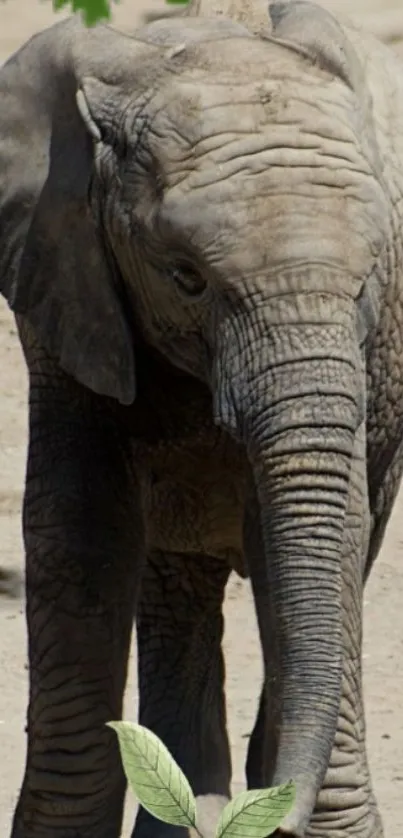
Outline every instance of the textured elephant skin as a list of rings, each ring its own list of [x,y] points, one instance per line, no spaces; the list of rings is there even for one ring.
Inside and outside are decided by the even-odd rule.
[[[161,737],[187,775],[199,803],[199,833],[209,838],[231,790],[231,759],[226,722],[222,603],[231,570],[251,578],[264,665],[264,683],[245,768],[249,788],[296,781],[296,803],[279,831],[297,838],[381,838],[383,832],[367,763],[361,669],[363,588],[382,541],[403,470],[403,67],[386,46],[310,2],[267,3],[260,0],[192,0],[178,18],[152,22],[130,38],[101,25],[87,30],[76,17],[35,36],[0,69],[0,289],[14,311],[29,375],[29,442],[23,515],[29,656],[26,768],[12,826],[12,838],[119,838],[126,785],[114,735],[105,722],[121,718],[132,627],[137,625],[139,720]],[[183,838],[185,829],[160,823],[140,807],[133,833],[135,838]],[[14,580],[0,576],[0,586],[9,593]]]

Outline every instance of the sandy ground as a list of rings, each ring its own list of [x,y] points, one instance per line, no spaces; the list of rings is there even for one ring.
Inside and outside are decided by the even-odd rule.
[[[403,496],[402,492],[389,526],[382,553],[367,589],[365,600],[365,688],[370,756],[375,786],[384,818],[387,838],[401,838],[403,827],[403,544],[399,520],[403,513]],[[1,564],[22,568],[23,558],[20,517],[27,439],[26,374],[12,319],[2,300],[0,306],[0,510]],[[27,667],[25,623],[22,600],[0,604],[0,834],[4,838],[9,834],[10,819],[21,779],[25,756],[25,737],[24,730],[27,693]],[[247,740],[253,721],[261,674],[260,655],[249,586],[234,578],[228,590],[226,606],[226,646],[229,719],[234,762],[234,790],[241,790],[243,782],[243,767]],[[30,0],[10,0],[0,4],[0,63],[32,34],[55,21],[49,3]],[[324,0],[323,4],[347,12],[353,4],[356,17],[361,18],[369,28],[390,33],[403,26],[402,0],[336,0]],[[146,13],[158,14],[165,6],[155,0],[134,0],[115,6],[114,23],[120,28],[132,30]],[[136,675],[135,652],[133,648],[126,702],[126,718],[136,718]],[[124,837],[129,835],[134,801],[128,799]]]

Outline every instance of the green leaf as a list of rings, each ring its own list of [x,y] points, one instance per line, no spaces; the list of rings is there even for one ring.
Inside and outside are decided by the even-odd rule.
[[[111,9],[109,0],[52,0],[54,10],[57,11],[66,6],[71,6],[72,13],[81,12],[85,23],[89,28],[101,20],[110,20],[111,16]],[[168,4],[187,4],[189,0],[164,0]],[[119,0],[113,0],[113,2],[119,2]]]
[[[86,26],[92,26],[100,20],[104,19],[109,20],[111,16],[111,10],[108,0],[53,0],[53,8],[56,11],[67,5],[71,5],[72,13],[81,12]]]
[[[216,832],[216,838],[266,838],[278,828],[286,815],[290,812],[295,800],[295,784],[291,781],[283,785],[266,789],[252,790],[241,793],[226,805],[220,817]]]
[[[161,821],[175,825],[196,828],[196,805],[193,793],[187,779],[163,743],[153,732],[138,724],[122,721],[107,723],[117,733],[124,770],[129,784],[143,807]]]

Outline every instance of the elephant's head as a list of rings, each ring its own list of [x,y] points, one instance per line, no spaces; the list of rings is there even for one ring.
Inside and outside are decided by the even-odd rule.
[[[13,310],[26,316],[42,341],[66,371],[92,390],[130,404],[136,398],[135,345],[138,334],[174,364],[210,384],[216,422],[246,445],[260,506],[264,545],[277,622],[280,663],[281,725],[272,782],[296,778],[299,795],[289,830],[300,836],[308,820],[328,762],[337,718],[341,678],[340,556],[351,460],[356,432],[365,415],[365,363],[363,346],[378,317],[377,265],[383,248],[387,213],[371,117],[371,105],[355,51],[331,16],[306,2],[272,6],[273,33],[265,39],[255,38],[235,23],[184,19],[144,29],[135,41],[102,27],[87,32],[74,20],[38,37],[2,70],[0,88],[7,128],[0,139],[2,181],[0,201],[0,278]]]

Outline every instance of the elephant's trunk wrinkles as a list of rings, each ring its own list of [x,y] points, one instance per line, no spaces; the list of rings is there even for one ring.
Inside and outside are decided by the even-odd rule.
[[[297,802],[283,829],[298,837],[304,834],[328,765],[338,717],[342,671],[341,648],[342,615],[341,604],[341,549],[354,435],[360,420],[360,354],[356,337],[354,301],[319,294],[311,297],[308,316],[300,321],[307,304],[297,295],[290,301],[271,299],[254,317],[250,312],[239,319],[231,316],[222,324],[217,369],[217,419],[246,443],[260,508],[270,615],[268,619],[275,632],[270,639],[271,649],[264,648],[269,718],[274,726],[274,752],[266,750],[266,780],[273,785],[293,778],[297,785]],[[260,573],[251,556],[250,573]]]

